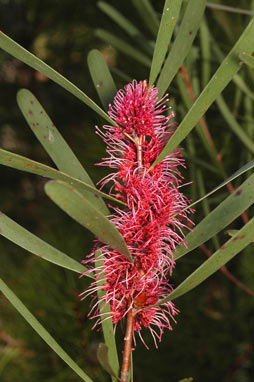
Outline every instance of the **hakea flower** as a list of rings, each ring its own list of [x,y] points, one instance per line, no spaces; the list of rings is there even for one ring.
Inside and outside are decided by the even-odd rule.
[[[123,255],[98,240],[93,251],[83,263],[90,269],[85,274],[94,273],[96,280],[81,294],[83,299],[90,295],[95,297],[98,289],[105,292],[89,313],[90,318],[97,318],[95,326],[103,320],[103,311],[100,311],[101,302],[110,304],[112,320],[115,325],[125,317],[131,309],[134,313],[133,330],[138,333],[143,341],[141,330],[148,327],[156,345],[160,341],[165,328],[172,330],[171,323],[178,311],[172,302],[167,302],[159,306],[152,306],[173,290],[167,276],[171,276],[175,264],[173,255],[176,245],[184,244],[182,228],[186,226],[188,218],[184,209],[188,204],[188,200],[179,190],[182,185],[182,177],[179,171],[179,166],[184,166],[181,150],[176,149],[152,169],[150,168],[175,130],[176,126],[171,120],[173,116],[172,112],[164,114],[171,109],[166,106],[167,95],[160,100],[157,96],[158,91],[156,87],[149,88],[145,80],[138,83],[135,80],[117,93],[112,104],[109,108],[109,116],[116,122],[118,126],[104,126],[104,131],[96,130],[107,145],[108,156],[100,164],[117,170],[100,181],[102,188],[106,183],[112,182],[110,194],[126,203],[127,207],[123,210],[113,207],[113,213],[109,218],[122,235],[134,260],[133,265]],[[94,253],[99,250],[99,258],[95,259]],[[108,315],[104,312],[106,320]]]

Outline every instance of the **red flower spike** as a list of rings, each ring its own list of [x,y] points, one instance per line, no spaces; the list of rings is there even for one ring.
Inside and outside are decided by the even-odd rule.
[[[177,245],[181,244],[185,245],[182,230],[189,220],[184,210],[190,201],[178,190],[182,184],[182,177],[178,168],[185,165],[180,150],[176,149],[152,169],[147,171],[159,155],[168,140],[175,131],[176,125],[172,120],[173,113],[164,114],[171,109],[166,106],[167,100],[167,95],[160,100],[157,96],[158,90],[154,86],[149,89],[146,81],[137,83],[135,80],[116,94],[113,104],[109,106],[109,115],[119,126],[103,126],[105,131],[100,131],[97,127],[97,132],[107,145],[106,151],[109,156],[102,161],[99,165],[107,166],[117,170],[100,181],[101,188],[108,182],[114,182],[109,194],[124,201],[128,207],[124,210],[112,206],[114,212],[109,218],[123,236],[134,260],[134,266],[123,256],[97,239],[94,251],[83,263],[90,269],[86,273],[94,272],[94,252],[100,248],[103,267],[96,270],[96,280],[81,295],[83,299],[90,295],[95,296],[98,289],[104,289],[105,295],[100,299],[110,306],[114,326],[127,315],[130,309],[134,311],[133,330],[138,333],[143,343],[141,332],[143,328],[149,328],[156,346],[160,342],[165,328],[172,330],[171,323],[178,312],[171,301],[160,306],[149,307],[173,291],[167,276],[171,276],[175,265],[173,253]],[[90,318],[97,318],[96,325],[102,322],[98,301],[89,314]],[[97,284],[97,280],[105,279],[105,285],[100,288]]]

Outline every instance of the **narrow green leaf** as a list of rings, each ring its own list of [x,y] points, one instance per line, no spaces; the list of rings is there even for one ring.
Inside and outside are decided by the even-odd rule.
[[[207,24],[205,19],[204,17],[200,25],[200,41],[202,57],[202,88],[204,88],[207,84],[208,83],[211,76],[211,45],[210,36]]]
[[[239,57],[242,62],[244,62],[244,63],[252,68],[254,68],[254,57],[251,55],[245,52],[241,52],[240,54],[239,52]]]
[[[186,377],[188,378],[184,378],[177,382],[192,382],[194,379],[191,377]]]
[[[240,75],[236,74],[233,77],[232,81],[249,97],[254,100],[254,94],[252,90],[248,87],[246,83]],[[211,46],[212,46],[214,54],[217,58],[219,63],[225,59],[225,55],[224,55],[216,41],[211,34],[209,36],[212,42]]]
[[[207,260],[199,267],[189,276],[172,292],[168,296],[161,300],[155,305],[158,305],[173,300],[185,294],[197,286],[218,270],[229,261],[249,244],[253,241],[254,229],[254,218],[252,218],[243,228],[220,248]]]
[[[217,154],[213,146],[208,140],[207,136],[204,131],[202,126],[201,125],[199,121],[195,128],[195,130],[199,136],[200,139],[203,144],[204,147],[210,157],[212,162],[216,167],[217,168],[216,172],[221,172],[221,168],[218,165]],[[191,99],[185,83],[182,76],[179,73],[176,78],[176,82],[178,86],[182,98],[187,109],[191,108],[191,107],[193,103]]]
[[[46,76],[72,94],[83,102],[98,114],[106,120],[111,124],[115,125],[115,123],[102,109],[83,92],[79,88],[56,71],[44,62],[28,51],[2,32],[0,32],[0,47],[14,57],[18,59],[39,72]]]
[[[106,346],[107,346],[108,352],[107,356],[109,365],[113,372],[113,374],[111,373],[109,374],[113,375],[112,382],[116,382],[114,375],[117,376],[119,375],[119,363],[117,351],[115,338],[111,314],[110,303],[106,304],[102,299],[106,293],[103,289],[98,289],[97,293],[99,302],[99,309],[101,313],[102,326],[103,334]],[[96,251],[95,256],[96,257],[95,270],[100,269],[102,265],[102,261],[100,258],[101,251]],[[106,281],[106,276],[105,278],[102,274],[96,282],[97,286],[101,286],[105,285]]]
[[[182,0],[166,0],[163,11],[160,25],[153,56],[152,64],[150,72],[149,82],[150,86],[154,83],[160,71],[164,61],[166,54],[168,50],[173,31],[176,24],[179,13],[181,8]]]
[[[183,152],[183,156],[188,159],[188,160],[194,164],[197,164],[198,166],[203,168],[207,170],[216,174],[218,173],[218,172],[217,168],[209,163],[205,160],[198,157],[190,154],[186,152]],[[191,176],[190,179],[193,179]],[[187,138],[189,138],[188,136]]]
[[[110,67],[111,72],[115,75],[117,76],[123,81],[127,83],[132,82],[133,78],[118,68],[114,67]]]
[[[247,95],[250,99],[254,100],[254,94],[252,90],[248,87],[246,83],[240,75],[236,74],[233,78],[233,81],[241,91]]]
[[[139,44],[142,49],[146,51],[149,55],[152,55],[153,51],[153,49],[152,45],[144,36],[140,31],[134,24],[115,8],[109,4],[103,1],[99,1],[97,4],[98,7],[118,25],[137,43]]]
[[[254,32],[254,18],[246,28],[239,39],[214,75],[191,108],[188,112],[176,131],[152,166],[153,167],[175,148],[176,148],[195,126],[216,98],[227,85],[241,66],[238,58],[238,54],[243,51],[251,54],[254,50],[253,38]]]
[[[159,20],[156,13],[151,4],[149,0],[132,0],[133,3],[140,15],[140,16],[147,27],[151,32],[154,36],[156,36],[159,28]]]
[[[254,153],[254,143],[241,127],[233,115],[231,111],[227,105],[222,95],[218,95],[216,99],[216,102],[218,106],[220,111],[222,114],[228,125],[234,133],[239,139],[246,147],[251,153]]]
[[[48,196],[62,209],[70,216],[79,223],[95,234],[96,236],[126,257],[131,263],[133,261],[126,244],[123,238],[119,232],[111,222],[80,193],[73,187],[62,181],[49,181],[45,186],[45,190]]]
[[[26,89],[22,89],[17,94],[17,101],[22,113],[32,130],[51,158],[56,165],[61,171],[81,180],[82,181],[94,187],[94,185],[91,179],[64,139],[56,128],[44,109],[38,101],[30,91]],[[82,191],[89,200],[91,202],[97,206],[104,214],[108,214],[109,212],[105,204],[101,198],[83,189]]]
[[[105,30],[101,29],[96,29],[95,31],[95,35],[102,40],[111,45],[120,51],[124,54],[133,58],[137,61],[150,68],[151,61],[150,58],[143,53],[126,42]]]
[[[174,254],[175,260],[176,260],[193,250],[203,243],[210,239],[228,225],[250,206],[254,203],[254,174],[252,174],[238,189],[221,203],[208,215],[196,226],[194,230],[187,235],[185,239],[187,243],[187,248],[179,246]]]
[[[103,1],[99,1],[97,4],[98,8],[104,12],[106,14],[116,23],[123,29],[132,37],[136,37],[140,35],[140,31],[124,16],[115,8],[111,5]]]
[[[117,379],[117,377],[113,370],[112,370],[111,366],[109,362],[108,353],[109,350],[107,345],[103,343],[100,343],[97,349],[97,358],[99,362],[105,371],[106,371],[112,376]]]
[[[39,335],[48,345],[81,379],[87,382],[93,382],[89,376],[81,369],[53,338],[50,334],[31,313],[21,301],[4,282],[1,278],[0,281],[0,289],[5,296],[15,308],[23,317],[29,324]]]
[[[211,191],[205,195],[201,198],[194,202],[185,209],[187,209],[191,208],[202,201],[203,199],[207,198],[230,182],[237,178],[241,175],[248,171],[254,167],[254,160],[252,160],[245,165],[243,166],[215,188]]]
[[[206,192],[204,180],[202,172],[200,169],[197,169],[197,177],[196,175],[197,183],[197,187],[199,191],[199,194],[202,195],[206,194]],[[205,217],[209,215],[211,211],[210,206],[209,200],[206,198],[202,200],[202,206],[203,214]],[[212,240],[213,244],[215,249],[218,249],[220,245],[220,243],[217,235],[214,235],[211,240]]]
[[[43,176],[44,177],[57,180],[61,180],[69,184],[74,186],[80,193],[87,197],[92,204],[95,204],[95,200],[99,197],[102,197],[118,203],[119,203],[119,200],[107,194],[100,191],[94,187],[82,181],[62,172],[43,164],[39,162],[34,161],[28,158],[10,152],[2,149],[0,149],[0,164],[23,171]],[[88,196],[89,192],[93,196],[89,198]],[[127,204],[120,201],[120,204],[125,205]]]
[[[88,65],[91,76],[95,87],[101,101],[105,110],[107,111],[115,96],[117,91],[116,87],[108,67],[102,54],[98,50],[94,49],[94,50],[90,51],[88,57]]]
[[[43,259],[65,268],[73,271],[79,273],[85,272],[86,268],[81,264],[36,236],[14,221],[0,211],[0,234],[9,240],[28,251],[38,256]]]
[[[163,67],[160,75],[158,79],[157,86],[159,90],[159,97],[163,96],[177,72],[180,66],[188,54],[201,22],[202,18],[205,8],[206,4],[206,0],[195,0],[195,2],[188,2],[186,10],[181,24],[175,40],[173,45],[170,51]]]
[[[224,4],[216,4],[212,2],[207,2],[207,7],[211,8],[212,9],[220,10],[221,11],[234,13],[247,15],[254,16],[254,10],[251,10],[234,7],[231,7]],[[188,0],[184,0],[186,1]]]

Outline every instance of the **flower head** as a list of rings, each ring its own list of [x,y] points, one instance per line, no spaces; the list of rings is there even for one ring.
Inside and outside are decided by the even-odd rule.
[[[152,306],[162,298],[169,294],[172,289],[169,279],[175,265],[173,255],[176,245],[184,244],[182,229],[186,223],[187,215],[184,209],[188,204],[186,197],[179,191],[182,181],[179,167],[184,165],[180,149],[176,149],[152,169],[149,168],[157,158],[168,140],[174,132],[176,125],[172,121],[173,114],[166,105],[167,100],[166,96],[160,100],[157,96],[158,90],[154,86],[149,88],[145,80],[138,83],[135,80],[117,93],[108,113],[112,119],[116,122],[117,126],[104,126],[104,131],[96,130],[107,145],[108,156],[100,164],[117,170],[100,181],[102,188],[107,182],[112,182],[110,194],[128,204],[124,210],[114,207],[110,220],[115,225],[122,235],[134,260],[133,265],[123,255],[98,240],[92,253],[83,263],[89,267],[89,272],[96,270],[95,282],[82,294],[83,298],[101,289],[105,292],[90,313],[90,318],[97,318],[96,324],[101,322],[104,313],[100,309],[100,302],[110,304],[112,320],[115,325],[126,316],[129,310],[133,308],[134,316],[134,332],[138,333],[142,340],[141,329],[149,328],[156,344],[160,340],[165,328],[172,329],[170,321],[178,312],[171,301],[159,306]],[[93,256],[98,249],[100,253],[99,259]],[[154,327],[158,328],[157,332]]]

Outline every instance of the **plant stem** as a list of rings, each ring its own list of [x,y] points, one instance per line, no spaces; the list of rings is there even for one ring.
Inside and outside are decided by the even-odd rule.
[[[138,163],[138,167],[142,167],[142,149],[143,135],[140,135],[140,137],[136,137],[135,144],[136,144],[137,154]]]
[[[130,364],[130,359],[132,348],[133,327],[134,315],[133,309],[131,308],[130,308],[127,315],[126,332],[124,340],[124,348],[122,365],[121,372],[121,382],[126,382],[128,381],[128,377]]]

